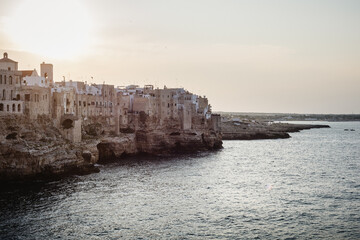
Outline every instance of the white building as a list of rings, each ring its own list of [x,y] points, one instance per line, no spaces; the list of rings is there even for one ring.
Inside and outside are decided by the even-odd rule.
[[[34,70],[24,71],[22,71],[22,85],[27,86],[34,86],[45,87],[49,87],[49,82],[45,81],[45,77],[43,77],[39,76],[35,68]]]

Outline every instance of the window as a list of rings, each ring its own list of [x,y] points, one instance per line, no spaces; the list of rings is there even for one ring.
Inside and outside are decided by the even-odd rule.
[[[0,111],[1,111],[5,110],[4,109],[3,110],[4,106],[1,102],[0,104]]]
[[[25,94],[25,101],[30,101],[30,94]]]
[[[2,75],[0,75],[0,84],[2,84]]]
[[[14,103],[12,106],[12,113],[13,111],[14,113],[16,108]]]
[[[16,100],[19,101],[20,99],[20,94],[17,94],[16,96]]]
[[[21,112],[21,106],[22,105],[18,104],[18,112]]]
[[[9,84],[12,85],[12,76],[9,76]]]
[[[4,84],[8,83],[7,82],[6,79],[6,75],[4,75]]]
[[[7,99],[6,98],[6,92],[4,88],[3,93],[3,100]]]
[[[9,105],[7,105],[7,112],[9,112]]]

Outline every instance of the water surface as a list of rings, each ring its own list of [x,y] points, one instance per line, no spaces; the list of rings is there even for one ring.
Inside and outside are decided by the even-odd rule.
[[[325,123],[331,125],[332,129],[314,129],[291,134],[291,139],[244,141],[224,141],[224,149],[220,151],[168,158],[150,158],[130,159],[125,163],[115,163],[101,166],[101,172],[84,176],[75,176],[52,182],[31,182],[22,187],[14,186],[1,191],[0,202],[0,239],[170,239],[360,239],[360,122],[348,122],[346,123]],[[352,128],[356,131],[343,131]]]

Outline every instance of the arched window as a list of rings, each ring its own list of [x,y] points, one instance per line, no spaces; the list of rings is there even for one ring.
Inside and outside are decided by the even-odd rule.
[[[22,105],[18,104],[18,112],[21,112],[21,106]]]
[[[0,75],[0,84],[2,84],[2,75]]]
[[[11,111],[10,110],[10,108],[8,104],[7,106],[7,112]]]
[[[12,76],[9,76],[9,84],[12,85]]]
[[[4,106],[1,102],[0,105],[0,111],[4,111]]]
[[[12,106],[12,112],[15,112],[16,108],[14,103]]]
[[[19,101],[20,99],[20,94],[17,94],[16,96],[16,100]]]
[[[5,76],[4,74],[4,84],[7,84],[6,74]]]
[[[5,100],[6,98],[6,90],[4,88],[3,93],[3,95],[2,99]]]

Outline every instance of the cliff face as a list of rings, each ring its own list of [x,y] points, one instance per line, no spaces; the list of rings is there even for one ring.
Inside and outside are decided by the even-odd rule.
[[[16,179],[37,176],[49,176],[65,174],[75,172],[75,173],[95,171],[94,164],[98,159],[97,140],[89,140],[76,144],[71,143],[62,138],[58,130],[52,126],[51,120],[47,118],[38,119],[38,121],[30,121],[24,117],[14,116],[8,116],[0,118],[0,179]]]
[[[218,149],[222,147],[221,134],[211,129],[210,124],[200,118],[193,118],[192,128],[187,130],[181,130],[181,124],[178,120],[170,119],[160,125],[158,119],[141,114],[135,117],[130,125],[123,129],[119,136],[115,136],[113,126],[107,125],[105,121],[93,121],[83,125],[82,130],[82,141],[78,143],[73,143],[63,138],[59,130],[53,126],[52,120],[46,117],[40,118],[35,122],[19,116],[0,117],[0,179],[16,179],[29,177],[48,176],[76,173],[86,173],[99,170],[93,165],[98,162],[114,161],[127,155],[133,155],[141,153],[153,155],[166,155],[174,153],[196,152],[205,150]]]
[[[204,122],[196,118],[193,118],[192,128],[187,130],[181,130],[181,123],[175,119],[168,119],[167,121],[160,125],[158,119],[140,115],[134,122],[133,126],[123,130],[122,137],[116,138],[104,138],[98,145],[100,161],[118,158],[124,155],[131,155],[140,153],[154,155],[167,155],[177,153],[195,152],[200,151],[217,149],[222,148],[221,134],[213,130]]]
[[[97,150],[98,148],[100,162],[103,162],[112,161],[121,157],[123,157],[126,155],[133,155],[138,153],[136,146],[135,138],[134,134],[127,134],[127,135],[120,137],[106,137],[102,138],[100,142],[97,146]]]

